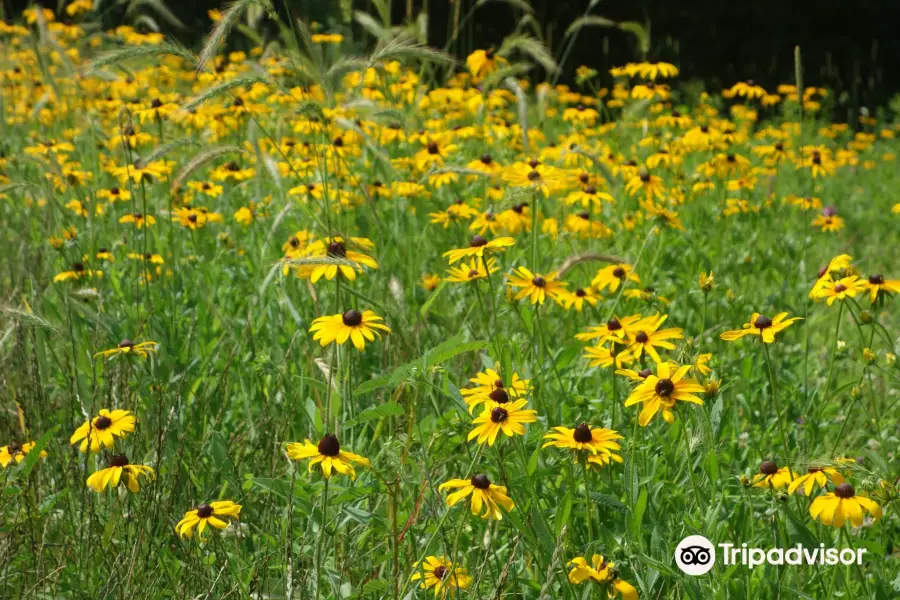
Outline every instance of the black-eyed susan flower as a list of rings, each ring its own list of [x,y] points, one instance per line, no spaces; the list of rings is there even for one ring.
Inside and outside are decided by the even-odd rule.
[[[591,282],[593,287],[599,292],[601,292],[608,288],[610,293],[616,292],[620,286],[626,279],[640,284],[640,278],[634,273],[631,265],[621,263],[607,266],[599,270]]]
[[[108,449],[113,448],[116,437],[123,438],[129,433],[134,431],[135,425],[135,417],[130,411],[117,409],[116,410],[100,409],[99,415],[81,425],[73,434],[70,439],[70,443],[74,445],[80,442],[80,451],[98,452],[102,446]]]
[[[308,438],[302,443],[289,443],[286,447],[286,453],[289,459],[300,460],[312,459],[309,464],[308,471],[312,472],[315,466],[320,464],[324,476],[329,479],[334,472],[356,478],[356,473],[353,465],[358,464],[366,467],[370,466],[370,461],[362,456],[343,450],[335,434],[326,434],[317,444],[313,444]]]
[[[699,287],[704,294],[709,293],[713,288],[715,284],[715,280],[714,275],[711,270],[708,274],[704,272],[700,274],[698,283]]]
[[[515,244],[515,240],[510,237],[500,237],[489,240],[480,235],[474,235],[469,246],[465,248],[453,249],[444,253],[443,256],[447,258],[450,265],[462,259],[471,257],[482,258],[488,253],[501,252]]]
[[[752,479],[751,484],[752,486],[771,489],[779,489],[790,485],[797,476],[789,467],[783,467],[779,468],[776,462],[768,459],[760,464],[759,471]]]
[[[104,273],[102,270],[88,269],[84,264],[79,262],[80,263],[74,263],[69,271],[64,271],[59,273],[54,276],[53,281],[55,283],[70,280],[78,280],[88,278],[102,278]]]
[[[621,447],[617,440],[625,439],[614,430],[603,428],[594,428],[586,423],[582,423],[574,428],[560,426],[554,427],[552,431],[544,435],[545,439],[550,440],[543,444],[542,448],[553,447],[571,450],[575,454],[574,459],[575,463],[583,456],[588,458],[602,456],[605,460],[603,464],[607,464],[610,460],[622,463],[622,458],[616,453]]]
[[[530,380],[522,379],[519,374],[514,372],[509,386],[505,387],[504,382],[499,373],[493,369],[489,368],[468,380],[476,386],[467,388],[461,388],[460,392],[468,406],[470,414],[473,412],[474,408],[481,404],[485,404],[489,406],[506,404],[512,400],[523,399],[530,389]]]
[[[500,270],[496,265],[496,259],[490,257],[487,261],[477,258],[468,263],[463,262],[456,266],[450,267],[447,271],[446,281],[457,283],[464,283],[486,278],[490,274]]]
[[[668,341],[672,339],[683,339],[682,328],[659,329],[667,319],[668,315],[658,315],[645,318],[634,324],[633,332],[629,338],[629,344],[625,350],[633,354],[636,359],[640,359],[645,351],[656,362],[660,364],[661,360],[656,348],[671,350],[675,349],[675,345]]]
[[[467,589],[472,583],[472,579],[468,574],[467,569],[460,567],[454,567],[453,563],[446,557],[429,556],[421,563],[417,563],[413,566],[421,568],[421,572],[414,573],[411,577],[412,581],[421,581],[420,588],[425,589],[432,589],[435,596],[442,599],[447,597],[453,590]]]
[[[566,185],[566,178],[559,169],[536,160],[528,162],[517,162],[503,169],[503,181],[514,187],[529,188],[548,196],[557,191],[565,189]]]
[[[662,180],[659,176],[651,174],[644,166],[640,171],[631,178],[626,184],[625,191],[630,196],[643,195],[645,200],[651,201],[655,198],[662,198],[665,192],[665,187]]]
[[[669,362],[659,362],[656,367],[656,374],[648,374],[632,392],[625,402],[626,407],[638,404],[644,404],[639,416],[639,422],[640,426],[646,426],[658,412],[662,411],[664,420],[668,423],[674,422],[674,414],[672,410],[677,401],[687,402],[702,405],[704,400],[694,394],[705,392],[703,386],[691,379],[685,377],[690,369],[690,365],[678,367]]]
[[[314,320],[308,332],[314,333],[313,339],[319,341],[322,347],[334,342],[342,346],[349,339],[357,350],[361,351],[365,348],[366,340],[373,342],[376,336],[380,337],[382,332],[391,333],[390,328],[379,322],[384,319],[370,310],[366,310],[361,313],[357,310],[351,309],[342,314],[320,317]]]
[[[508,513],[514,509],[514,503],[508,496],[506,487],[493,484],[485,474],[478,474],[469,479],[452,479],[440,485],[439,490],[456,489],[454,493],[449,494],[446,500],[448,506],[453,506],[471,495],[470,506],[473,515],[480,516],[484,519],[502,520],[503,516],[501,508]]]
[[[743,325],[743,329],[723,332],[720,337],[726,341],[734,341],[748,335],[759,336],[763,343],[774,343],[776,334],[782,331],[797,321],[803,319],[799,317],[791,318],[787,318],[788,312],[778,313],[773,319],[757,313],[753,313],[748,322]]]
[[[863,523],[864,513],[868,513],[876,520],[883,516],[882,508],[873,500],[865,496],[857,495],[855,490],[849,483],[845,482],[836,486],[833,493],[829,493],[816,497],[810,506],[810,516],[828,526],[839,528],[849,521],[853,526],[860,527]]]
[[[827,282],[819,288],[814,297],[816,299],[825,299],[829,307],[837,300],[843,301],[849,298],[853,298],[866,291],[865,283],[856,275],[852,275],[833,281]]]
[[[792,494],[801,489],[806,496],[810,496],[815,489],[825,488],[829,481],[835,485],[840,485],[846,481],[843,475],[833,466],[827,466],[817,467],[809,467],[806,474],[798,475],[790,484],[788,488],[788,493]]]
[[[112,357],[118,355],[134,355],[143,358],[147,358],[151,353],[156,351],[157,347],[157,343],[152,341],[138,342],[134,342],[126,338],[121,341],[116,347],[96,353],[94,356]]]
[[[900,293],[900,280],[886,280],[882,274],[872,274],[863,282],[863,286],[868,293],[872,304],[876,303],[880,295],[883,297],[891,295],[895,293]]]
[[[531,423],[537,420],[537,411],[523,408],[527,403],[526,399],[512,401],[501,405],[496,404],[487,406],[480,416],[476,417],[473,422],[474,428],[468,435],[468,440],[477,439],[478,444],[488,443],[492,447],[501,430],[506,436],[525,435],[525,429],[522,423]]]
[[[322,264],[304,264],[296,265],[294,269],[297,276],[302,277],[308,277],[312,283],[316,283],[323,277],[329,281],[340,275],[348,280],[353,281],[366,267],[374,269],[378,268],[377,260],[365,253],[374,249],[374,243],[366,238],[355,237],[345,238],[341,236],[331,236],[314,241],[308,245],[300,257],[308,259],[325,258],[342,260],[353,264],[337,264],[333,262]]]
[[[199,505],[196,509],[187,511],[184,517],[175,527],[175,531],[182,537],[188,538],[192,537],[195,529],[197,530],[198,538],[202,540],[202,535],[208,525],[221,530],[228,527],[231,519],[239,518],[242,506],[232,501],[216,501]]]
[[[22,444],[14,441],[5,446],[0,447],[0,467],[5,468],[9,466],[13,462],[17,464],[22,462],[25,458],[35,447],[35,442],[29,442]],[[40,453],[40,458],[45,458],[48,454],[43,449]]]
[[[146,215],[139,212],[135,212],[124,215],[117,222],[124,224],[133,224],[138,229],[154,225],[156,221],[155,217],[151,215]]]
[[[601,345],[609,341],[614,343],[623,344],[627,344],[630,337],[638,331],[634,326],[641,321],[641,314],[636,314],[620,318],[614,316],[604,325],[590,327],[587,331],[576,334],[575,338],[581,341],[588,341],[598,339]]]
[[[557,281],[558,273],[554,272],[543,275],[535,273],[524,267],[519,267],[514,270],[515,275],[508,277],[507,285],[513,288],[519,288],[514,300],[520,300],[529,297],[531,304],[543,304],[547,298],[560,302],[566,283]]]
[[[566,310],[574,308],[576,311],[581,312],[586,304],[596,307],[600,297],[594,291],[592,287],[589,286],[585,288],[578,288],[570,293],[568,290],[563,290],[560,295],[560,301]]]
[[[637,590],[629,583],[618,578],[618,570],[614,563],[606,561],[603,556],[594,554],[589,564],[584,557],[576,557],[567,563],[571,568],[568,575],[571,584],[581,584],[589,581],[605,587],[608,598],[614,598],[620,595],[623,600],[638,600]]]
[[[588,360],[589,366],[594,367],[608,368],[614,364],[618,370],[634,362],[635,358],[632,353],[624,351],[618,351],[614,346],[610,347],[601,345],[585,347],[584,356]]]
[[[479,48],[466,57],[466,65],[473,78],[480,79],[497,70],[500,65],[506,64],[506,60],[500,56],[492,49],[483,50]]]
[[[152,480],[154,476],[154,470],[150,467],[138,464],[130,464],[127,457],[123,455],[118,455],[109,457],[109,466],[95,472],[88,477],[86,485],[97,492],[102,492],[108,487],[117,487],[123,478],[129,491],[136,493],[140,491],[139,478],[142,476]]]

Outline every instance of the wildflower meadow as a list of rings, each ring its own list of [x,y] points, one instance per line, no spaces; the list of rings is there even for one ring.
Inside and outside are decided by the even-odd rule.
[[[373,1],[353,14],[353,27],[319,24],[260,0],[241,0],[209,14],[208,30],[195,48],[176,43],[141,20],[106,29],[91,1],[77,0],[54,9],[34,7],[0,22],[0,215],[5,248],[0,288],[0,599],[565,599],[900,599],[900,430],[900,260],[900,115],[885,107],[837,120],[834,95],[817,84],[797,48],[794,78],[767,89],[749,80],[709,93],[688,85],[678,64],[648,59],[645,29],[588,12],[553,44],[522,28],[499,44],[459,56],[427,44],[419,23],[392,24],[390,2]],[[608,27],[625,29],[638,39],[635,60],[607,71],[583,64],[570,81],[558,78],[572,39]],[[478,17],[456,7],[458,26]],[[684,544],[699,535],[713,546]]]

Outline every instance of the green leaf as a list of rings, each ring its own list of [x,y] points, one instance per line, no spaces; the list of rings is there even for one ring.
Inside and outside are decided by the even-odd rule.
[[[464,342],[460,334],[425,352],[420,358],[400,366],[389,373],[363,383],[354,390],[354,395],[358,396],[385,386],[394,386],[411,375],[417,369],[425,371],[460,354],[483,349],[489,345],[487,341],[474,341]]]
[[[788,535],[794,543],[799,543],[808,548],[815,548],[819,546],[819,542],[806,526],[806,525],[796,519],[794,515],[788,511],[785,511],[788,517],[786,523]]]
[[[635,505],[632,510],[632,525],[634,534],[636,535],[640,532],[644,516],[648,503],[648,491],[646,487],[641,488],[637,503]]]
[[[582,28],[588,26],[595,26],[613,28],[619,27],[615,21],[604,17],[593,15],[588,15],[579,18],[572,22],[566,31],[563,37],[568,37],[573,34],[578,32]]]
[[[395,402],[388,402],[383,404],[363,410],[360,414],[344,423],[343,426],[349,428],[372,420],[395,416],[399,416],[405,414],[405,410],[402,406]]]
[[[26,456],[22,463],[22,467],[18,474],[18,478],[27,479],[35,465],[40,458],[41,453],[55,434],[59,430],[60,426],[56,425],[45,433],[35,444],[31,451]]]
[[[568,523],[572,508],[573,500],[571,491],[566,493],[566,494],[556,514],[554,521],[554,529],[556,536],[559,536],[564,526]],[[591,506],[586,508],[591,511]]]

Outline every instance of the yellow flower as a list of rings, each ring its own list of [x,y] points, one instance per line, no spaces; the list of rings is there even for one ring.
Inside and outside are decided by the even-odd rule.
[[[109,449],[113,448],[116,437],[124,438],[126,434],[134,431],[135,425],[135,417],[130,411],[101,409],[99,415],[81,425],[73,434],[70,439],[70,443],[74,445],[80,442],[80,452],[86,452],[89,447],[91,452],[99,452],[101,445]]]
[[[579,453],[584,452],[592,456],[604,455],[607,460],[612,460],[621,463],[623,458],[614,452],[622,448],[617,441],[624,438],[615,431],[604,428],[593,428],[586,423],[581,423],[573,429],[560,426],[554,427],[552,431],[544,435],[545,439],[550,440],[543,444],[542,448],[553,446],[559,448],[572,450],[576,454],[574,462],[577,462]]]
[[[579,584],[589,581],[606,586],[607,595],[611,598],[621,595],[623,600],[638,600],[638,595],[635,588],[623,580],[617,578],[618,572],[614,563],[608,562],[600,555],[594,554],[589,564],[584,557],[577,557],[569,561],[570,571],[568,577],[571,584]]]
[[[523,399],[530,389],[530,380],[522,379],[519,374],[514,372],[509,387],[505,387],[504,382],[499,373],[493,369],[489,368],[469,380],[476,386],[468,388],[461,388],[460,392],[467,404],[471,415],[476,406],[483,403],[490,407],[507,403],[511,400]]]
[[[675,339],[683,339],[682,328],[669,328],[661,330],[658,328],[667,320],[668,315],[657,315],[645,318],[633,325],[633,332],[629,337],[630,345],[626,348],[627,352],[633,353],[636,360],[640,358],[645,350],[657,364],[662,360],[656,350],[657,347],[671,350],[675,349],[675,345],[666,340]]]
[[[308,277],[312,283],[316,283],[323,277],[329,281],[340,275],[351,281],[355,280],[358,272],[363,272],[365,266],[376,270],[379,266],[376,260],[363,252],[374,248],[374,244],[367,238],[352,237],[347,239],[340,236],[330,236],[310,243],[305,250],[298,258],[309,261],[309,264],[305,263],[294,265],[295,274],[299,277]],[[342,261],[349,264],[336,264],[332,262],[316,264],[315,259],[328,259]]]
[[[373,342],[376,336],[380,337],[380,331],[391,333],[390,329],[379,321],[384,320],[369,309],[361,313],[355,309],[351,309],[342,314],[320,317],[314,320],[309,331],[315,334],[313,339],[318,340],[323,347],[333,342],[342,345],[350,339],[357,350],[362,351],[365,347],[366,340]]]
[[[476,426],[468,435],[468,440],[477,439],[478,445],[486,442],[492,447],[500,431],[510,438],[514,435],[525,435],[525,429],[522,424],[535,422],[537,418],[536,411],[522,408],[527,404],[527,400],[522,399],[499,405],[495,404],[492,408],[489,404],[479,417],[475,418],[473,422]]]
[[[153,226],[156,222],[155,216],[149,215],[145,215],[139,212],[135,212],[126,215],[120,218],[118,222],[124,224],[134,224],[137,229],[140,229],[146,226]]]
[[[470,54],[466,59],[466,65],[473,77],[479,79],[497,70],[499,66],[507,62],[505,59],[497,55],[493,49],[483,50],[479,49]]]
[[[587,331],[576,334],[575,338],[581,341],[588,341],[599,338],[599,343],[603,344],[609,341],[620,344],[627,344],[629,339],[632,335],[637,333],[636,325],[641,321],[641,314],[636,314],[619,319],[614,316],[604,325],[590,327]]]
[[[77,280],[85,278],[100,278],[103,276],[104,272],[100,270],[87,269],[83,263],[74,263],[71,270],[62,272],[55,275],[53,279],[54,283],[60,282],[72,279]]]
[[[882,508],[874,501],[867,497],[856,495],[855,489],[848,483],[844,482],[836,486],[834,492],[817,497],[810,506],[810,516],[826,525],[840,528],[848,521],[855,527],[862,526],[863,522],[864,512],[868,512],[876,520],[883,516]]]
[[[419,285],[424,289],[429,292],[434,291],[439,285],[441,281],[441,276],[436,274],[424,273],[420,279]]]
[[[633,266],[621,263],[610,265],[599,270],[591,282],[599,293],[608,288],[610,293],[614,293],[618,289],[622,282],[627,279],[640,284],[640,279],[636,274],[632,272]]]
[[[239,518],[242,506],[232,501],[218,501],[201,504],[195,509],[186,512],[184,517],[175,527],[175,531],[182,537],[191,538],[195,528],[197,529],[198,539],[202,539],[202,535],[208,525],[218,529],[225,529],[230,524],[224,519]]]
[[[482,258],[477,258],[469,263],[463,262],[459,265],[455,267],[450,267],[447,271],[448,276],[444,279],[449,282],[464,283],[485,278],[491,273],[497,272],[500,268],[496,266],[496,259],[490,258],[485,262]]]
[[[788,485],[796,479],[796,474],[788,467],[779,468],[774,461],[769,460],[761,463],[759,471],[752,480],[751,484],[756,487],[775,489],[779,489]]]
[[[705,293],[711,291],[715,283],[714,273],[711,270],[708,274],[704,272],[701,273],[699,279],[699,286],[701,290]]]
[[[763,343],[773,343],[775,340],[775,335],[802,318],[796,317],[787,319],[788,312],[783,312],[778,314],[772,319],[758,313],[753,313],[748,322],[743,325],[743,329],[723,332],[720,337],[726,341],[733,341],[748,335],[753,335],[760,336]]]
[[[881,274],[874,274],[869,276],[867,280],[863,283],[864,288],[869,292],[870,300],[873,305],[876,302],[880,294],[887,296],[896,293],[900,293],[900,280],[886,280]]]
[[[625,351],[613,352],[614,348],[608,348],[605,346],[599,345],[585,348],[584,355],[589,361],[589,366],[606,368],[615,364],[616,368],[620,368],[634,362],[635,358],[633,354]]]
[[[792,494],[802,487],[802,491],[806,496],[810,496],[815,488],[824,488],[829,480],[836,485],[840,485],[846,481],[842,474],[838,472],[836,468],[832,467],[810,467],[806,474],[798,476],[792,481],[788,488],[788,493]]]
[[[326,478],[330,478],[333,472],[350,476],[355,479],[356,473],[353,464],[359,464],[366,467],[370,466],[370,461],[362,456],[341,449],[338,439],[334,434],[326,434],[316,446],[308,438],[302,443],[287,443],[286,451],[288,458],[295,460],[311,459],[308,469],[311,473],[317,464],[321,464],[322,473]]]
[[[149,341],[136,343],[126,338],[121,341],[117,347],[102,351],[94,355],[95,357],[100,356],[108,357],[120,354],[132,354],[144,358],[148,358],[149,354],[156,351],[157,347],[157,342]]]
[[[529,297],[531,304],[543,304],[547,297],[560,302],[566,283],[557,281],[558,273],[552,272],[544,276],[532,272],[524,267],[519,267],[514,271],[517,275],[508,277],[507,285],[514,288],[521,288],[515,296],[516,301]]]
[[[866,291],[866,286],[859,276],[853,275],[834,281],[827,282],[821,286],[813,299],[820,299],[825,298],[828,305],[831,306],[835,300],[843,301],[848,298],[853,298],[858,294]]]
[[[447,497],[447,505],[452,506],[471,495],[471,514],[480,516],[484,519],[502,520],[503,516],[500,507],[507,512],[514,510],[514,503],[507,495],[507,488],[493,484],[486,475],[478,474],[469,479],[452,479],[440,485],[439,489],[442,491],[448,489],[459,489]]]
[[[413,566],[421,567],[422,573],[416,572],[411,577],[412,582],[421,580],[420,588],[424,589],[433,588],[434,595],[442,600],[447,597],[451,590],[467,589],[473,581],[465,568],[454,567],[450,560],[444,557],[428,556],[423,563],[417,563]],[[454,595],[458,597],[458,592]]]
[[[672,411],[677,401],[689,402],[702,405],[704,400],[693,394],[704,392],[704,388],[694,380],[684,378],[692,366],[688,365],[679,367],[669,362],[659,362],[656,367],[656,374],[648,374],[634,390],[625,402],[625,407],[640,403],[644,405],[639,415],[639,423],[642,427],[647,425],[658,412],[662,410],[664,420],[669,423],[674,422],[674,415]]]
[[[95,472],[88,477],[86,484],[97,492],[103,492],[107,486],[117,487],[123,477],[124,477],[128,490],[135,493],[140,491],[139,477],[144,476],[153,480],[154,474],[153,469],[147,466],[130,464],[126,456],[119,455],[109,457],[109,467]]]
[[[450,265],[464,258],[472,257],[483,258],[486,253],[493,252],[503,252],[506,248],[515,245],[515,240],[510,237],[502,237],[489,240],[480,235],[475,235],[467,248],[455,249],[445,252],[442,256],[447,257]]]
[[[16,442],[11,442],[7,445],[0,448],[0,467],[7,468],[13,461],[17,464],[22,462],[25,458],[35,447],[35,442],[31,441],[23,444]],[[39,457],[44,458],[48,455],[47,452],[42,450]]]
[[[576,311],[580,312],[583,310],[585,303],[590,305],[596,307],[598,303],[599,297],[594,291],[592,287],[579,288],[572,292],[565,290],[560,290],[560,300],[566,310],[568,310],[574,307]]]

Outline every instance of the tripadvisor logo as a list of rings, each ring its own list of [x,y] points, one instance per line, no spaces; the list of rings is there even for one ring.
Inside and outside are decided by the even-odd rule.
[[[868,549],[836,548],[827,548],[821,543],[818,548],[807,548],[799,544],[789,548],[776,548],[766,549],[750,547],[745,543],[738,546],[731,543],[720,543],[718,546],[723,565],[743,565],[751,569],[764,564],[777,566],[788,565],[794,566],[805,565],[834,566],[838,564],[849,565],[862,565],[863,557]],[[684,573],[694,576],[703,575],[710,571],[715,564],[717,552],[712,542],[702,535],[692,535],[683,539],[676,548],[674,558],[677,565]]]

